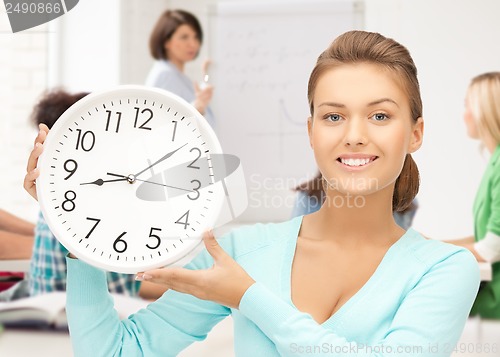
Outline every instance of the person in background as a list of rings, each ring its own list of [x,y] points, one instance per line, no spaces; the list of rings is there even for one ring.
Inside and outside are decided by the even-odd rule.
[[[324,188],[323,189],[324,182],[320,172],[314,178],[294,188],[297,194],[292,211],[291,217],[297,217],[295,216],[310,214],[319,210],[325,199]],[[415,214],[418,208],[418,204],[415,198],[410,205],[402,211],[397,211],[393,212],[395,222],[402,228],[406,230],[411,227]]]
[[[464,118],[468,136],[479,141],[484,149],[491,155],[476,195],[473,207],[474,227],[474,235],[461,239],[447,241],[450,243],[465,247],[473,253],[479,262],[488,262],[492,264],[492,281],[483,282],[474,304],[471,313],[472,317],[477,315],[482,318],[500,320],[500,72],[491,72],[478,75],[472,79],[466,94]]]
[[[32,246],[32,252],[29,276],[29,295],[33,296],[49,292],[66,290],[66,256],[69,252],[59,242],[52,233],[40,211],[34,232],[34,242]],[[66,91],[57,89],[44,93],[34,108],[30,118],[42,130],[50,129],[64,112],[75,103],[90,93],[84,92],[72,94]],[[134,296],[138,295],[147,299],[157,299],[166,289],[156,284],[142,284],[134,279],[134,275],[108,272],[107,277],[108,288],[110,292]]]
[[[199,22],[195,16],[188,12],[181,10],[167,10],[159,18],[150,36],[149,45],[151,56],[156,60],[146,79],[146,85],[161,88],[173,92],[193,105],[206,119],[213,128],[215,124],[215,119],[209,105],[213,92],[213,87],[208,84],[200,85],[196,82],[192,82],[184,73],[185,64],[195,59],[199,53],[203,38],[203,33]]]
[[[203,340],[215,324],[230,315],[235,322],[235,356],[295,356],[322,355],[384,356],[394,355],[442,357],[450,355],[461,333],[479,286],[479,270],[473,255],[464,248],[425,238],[413,229],[405,231],[395,223],[392,211],[402,211],[411,204],[419,186],[418,168],[410,155],[421,147],[423,136],[422,105],[416,67],[407,49],[397,42],[375,32],[351,31],[338,37],[319,57],[309,79],[308,92],[310,116],[307,122],[310,142],[319,169],[325,179],[325,202],[317,212],[279,223],[257,224],[234,230],[218,242],[210,232],[203,237],[206,249],[183,268],[154,269],[137,274],[137,279],[162,284],[170,289],[159,299],[125,320],[120,320],[104,283],[104,272],[68,255],[68,296],[66,308],[75,356],[174,356],[193,342]],[[35,168],[48,131],[43,129],[36,138],[37,144],[29,158],[23,187],[36,199],[37,195],[34,180],[41,174]],[[363,204],[352,206],[337,204],[353,196],[358,197]]]

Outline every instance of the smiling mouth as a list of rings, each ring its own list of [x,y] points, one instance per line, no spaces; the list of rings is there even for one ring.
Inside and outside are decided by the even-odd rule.
[[[374,161],[379,157],[377,156],[371,156],[373,157],[359,158],[344,158],[338,157],[337,161],[347,166],[352,167],[361,167],[366,165]]]

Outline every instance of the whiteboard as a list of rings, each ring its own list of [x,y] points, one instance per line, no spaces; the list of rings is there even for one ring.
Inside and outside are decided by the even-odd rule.
[[[307,120],[309,113],[307,98],[307,80],[318,56],[337,36],[346,31],[362,27],[363,11],[361,3],[353,1],[303,1],[292,2],[233,2],[219,3],[209,10],[209,55],[213,61],[209,71],[210,81],[215,88],[212,106],[217,121],[216,130],[224,151],[236,155],[241,159],[249,191],[249,207],[239,220],[245,222],[285,220],[289,218],[295,195],[292,188],[315,175],[316,167],[307,136]]]

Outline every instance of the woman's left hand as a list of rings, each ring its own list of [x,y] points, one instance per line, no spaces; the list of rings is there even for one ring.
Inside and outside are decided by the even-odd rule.
[[[202,270],[191,270],[183,268],[165,268],[152,270],[137,274],[136,279],[143,280],[165,285],[170,289],[183,293],[189,294],[203,300],[209,300],[231,308],[238,308],[242,297],[249,287],[255,282],[236,261],[225,252],[216,240],[211,231],[204,234],[203,240],[207,250],[214,260],[214,264],[210,269]]]

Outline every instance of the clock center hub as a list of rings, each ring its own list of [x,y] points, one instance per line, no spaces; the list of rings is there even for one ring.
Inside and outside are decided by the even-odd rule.
[[[136,178],[135,175],[131,174],[130,173],[127,177],[127,182],[130,184],[132,184],[136,182]]]

